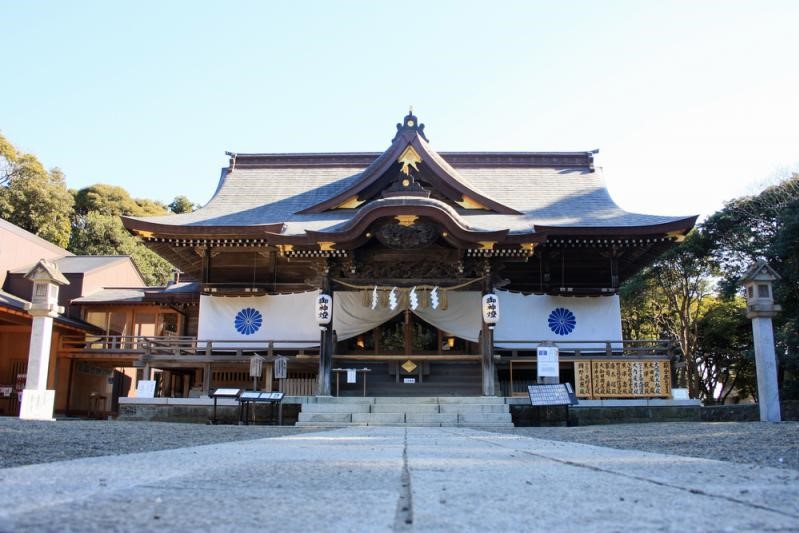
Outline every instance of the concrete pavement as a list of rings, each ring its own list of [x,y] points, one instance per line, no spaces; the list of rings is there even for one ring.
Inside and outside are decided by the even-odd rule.
[[[181,530],[204,531],[255,530],[280,531],[452,531],[549,530],[624,531],[634,529],[671,531],[724,530],[799,530],[799,471],[737,464],[677,456],[614,449],[455,428],[350,428],[334,431],[116,456],[109,456],[0,469],[0,531],[104,531]]]

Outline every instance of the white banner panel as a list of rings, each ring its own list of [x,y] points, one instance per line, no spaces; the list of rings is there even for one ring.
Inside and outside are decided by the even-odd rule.
[[[526,349],[537,348],[536,344],[513,344],[501,342],[527,340],[560,342],[567,341],[588,341],[593,340],[618,341],[622,340],[620,302],[618,295],[591,297],[572,297],[537,295],[526,296],[522,294],[503,291],[497,291],[502,316],[494,331],[495,346],[508,349]],[[583,342],[577,343],[568,342],[559,345],[561,351],[567,351],[575,348],[604,350],[604,344]]]
[[[501,341],[581,341],[622,340],[619,296],[587,297],[568,297],[533,295],[496,291],[502,316],[494,331],[495,346],[508,349],[535,349],[536,343],[509,344]],[[277,348],[304,348],[318,345],[320,334],[315,314],[317,291],[306,293],[241,297],[228,297],[201,295],[198,334],[199,341],[220,341],[247,341],[287,340],[310,341],[306,343],[276,344]],[[482,322],[480,293],[469,291],[448,292],[448,309],[416,309],[415,314],[439,329],[470,341],[477,341]],[[333,294],[333,325],[340,341],[373,329],[402,311],[364,306],[360,292],[341,291]],[[577,348],[604,350],[604,344],[580,342],[560,344],[561,351]]]
[[[278,343],[275,348],[305,348],[319,345],[320,331],[315,316],[317,291],[296,294],[232,297],[201,295],[200,300],[198,335],[198,341],[214,341],[215,346],[225,347],[219,341],[263,341],[272,340],[311,341],[306,343]],[[247,344],[233,342],[230,346],[246,346]]]

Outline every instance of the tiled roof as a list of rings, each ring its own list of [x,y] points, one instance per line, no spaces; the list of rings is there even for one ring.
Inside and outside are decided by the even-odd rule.
[[[585,167],[579,168],[503,167],[494,165],[484,168],[472,165],[457,170],[468,182],[498,201],[522,213],[518,215],[491,214],[485,211],[459,209],[461,216],[475,229],[489,231],[503,229],[528,232],[531,225],[570,227],[618,227],[663,224],[688,218],[638,214],[625,211],[615,204],[608,192],[601,173]],[[283,235],[300,235],[306,230],[324,231],[346,222],[353,214],[353,210],[335,210],[317,214],[296,214],[300,211],[340,193],[358,179],[359,172],[350,167],[252,168],[236,168],[225,176],[217,192],[207,205],[191,213],[176,215],[134,219],[171,226],[236,226],[287,223]]]
[[[73,255],[72,253],[18,226],[10,222],[0,218],[0,229],[4,230],[24,238],[44,248],[49,249],[55,254],[65,256],[69,256]]]
[[[127,303],[131,303],[143,301],[145,293],[143,288],[139,289],[133,288],[129,289],[125,288],[109,288],[105,289],[101,289],[85,296],[74,299],[70,302],[74,304],[95,303],[109,303],[114,302]]]
[[[199,293],[200,289],[200,284],[196,282],[182,282],[180,283],[172,283],[163,287],[141,287],[143,288],[132,287],[104,288],[85,296],[73,299],[71,303],[76,304],[81,304],[122,303],[139,303],[157,301],[168,299],[172,296],[183,295],[191,295]]]
[[[61,273],[66,274],[71,274],[84,273],[99,269],[117,262],[130,260],[129,256],[90,256],[83,255],[79,256],[68,256],[51,261],[56,264]],[[13,273],[27,273],[34,265],[31,265],[11,271]]]
[[[453,219],[475,231],[533,232],[533,226],[565,228],[624,228],[676,223],[684,231],[693,224],[694,217],[668,217],[644,215],[624,211],[611,199],[600,173],[593,168],[593,152],[470,152],[438,153],[430,147],[418,118],[411,111],[397,127],[398,131],[389,148],[380,154],[352,153],[326,154],[232,154],[230,167],[223,174],[216,192],[205,206],[191,213],[156,217],[125,217],[126,227],[154,233],[169,233],[171,228],[192,229],[190,233],[225,234],[224,227],[250,232],[260,225],[272,225],[264,232],[279,232],[283,236],[298,236],[310,232],[333,232],[376,202],[373,188],[409,148],[426,168],[428,181],[454,204],[467,197],[487,210],[457,208]],[[397,189],[398,182],[390,189],[392,199],[405,198],[409,207],[421,202],[419,194],[413,199],[412,186],[407,182]],[[356,209],[335,209],[356,195],[370,201]],[[398,196],[402,190],[409,195]]]
[[[30,303],[25,300],[7,292],[0,290],[0,305],[20,310],[24,310],[26,305],[26,304]]]
[[[0,305],[22,311],[26,310],[26,305],[30,303],[23,299],[1,290],[0,291]],[[63,315],[59,315],[54,319],[57,324],[60,324],[74,327],[89,332],[100,332],[97,327],[81,320],[71,318]]]

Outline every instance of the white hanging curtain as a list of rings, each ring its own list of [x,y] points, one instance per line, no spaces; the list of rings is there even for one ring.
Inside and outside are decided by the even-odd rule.
[[[559,341],[617,341],[622,339],[620,303],[618,295],[591,297],[570,297],[539,295],[526,295],[504,291],[497,291],[501,317],[494,331],[495,346],[507,349],[530,349],[538,347],[536,343],[506,344],[501,341],[516,341],[529,340],[558,342]],[[561,349],[604,350],[604,343],[563,344]],[[618,343],[614,343],[613,347],[619,347]]]
[[[315,302],[319,291],[312,291],[303,293],[275,295],[232,297],[201,295],[200,300],[198,334],[199,346],[204,347],[204,341],[214,341],[214,346],[221,348],[246,345],[239,342],[223,343],[217,341],[259,341],[276,340],[309,341],[304,343],[276,343],[275,348],[296,349],[318,346],[320,335],[315,316]],[[257,343],[253,343],[253,347],[257,347]]]
[[[363,296],[361,292],[345,291],[336,291],[333,295],[333,327],[336,332],[338,340],[346,340],[373,329],[403,311],[399,305],[395,310],[379,305],[374,309],[363,305]]]
[[[414,313],[427,322],[439,329],[454,336],[477,343],[482,324],[481,293],[472,291],[449,291],[447,295],[448,304],[447,309],[418,308]]]
[[[477,341],[481,326],[480,292],[447,292],[448,305],[446,309],[417,308],[414,313],[427,322],[441,330],[453,335],[473,342]],[[371,330],[389,320],[408,307],[399,305],[395,310],[379,305],[374,309],[363,304],[363,296],[361,292],[341,291],[334,293],[333,299],[334,303],[333,323],[339,340],[348,339]]]

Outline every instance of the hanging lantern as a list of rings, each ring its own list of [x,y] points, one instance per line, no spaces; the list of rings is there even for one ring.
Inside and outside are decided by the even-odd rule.
[[[320,328],[324,329],[330,324],[332,317],[332,296],[325,294],[319,294],[316,300],[316,316],[317,322]]]
[[[482,306],[483,320],[491,329],[499,320],[499,301],[496,295],[497,294],[489,293],[482,296]]]

